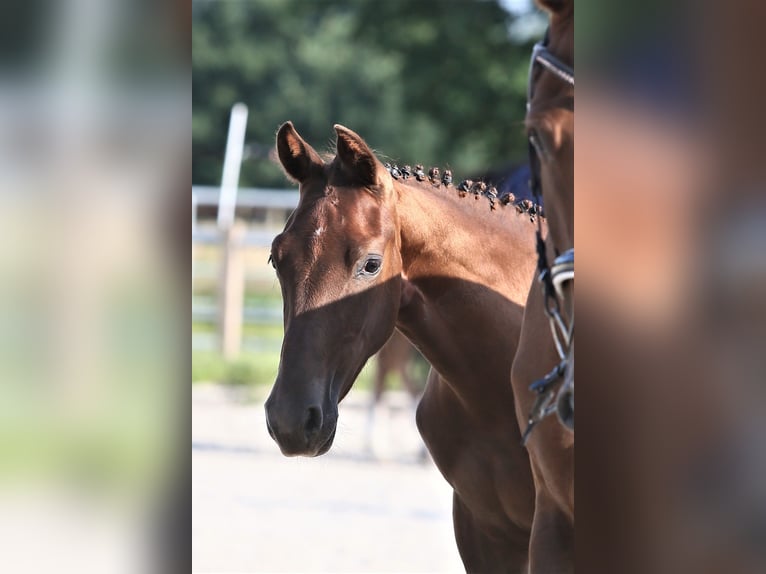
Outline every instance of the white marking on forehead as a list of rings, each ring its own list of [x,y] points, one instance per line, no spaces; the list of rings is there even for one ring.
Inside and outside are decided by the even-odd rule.
[[[320,226],[319,227],[318,226],[314,232],[314,234],[317,238],[318,237],[325,231],[324,227]]]

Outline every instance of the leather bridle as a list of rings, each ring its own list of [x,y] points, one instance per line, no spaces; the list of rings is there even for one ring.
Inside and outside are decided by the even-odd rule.
[[[553,412],[557,412],[563,425],[572,430],[574,417],[574,376],[564,377],[569,359],[568,355],[573,335],[574,323],[573,309],[568,323],[561,313],[564,284],[574,280],[574,247],[556,257],[549,266],[542,230],[541,218],[537,217],[536,235],[538,270],[537,280],[541,287],[544,298],[544,311],[549,320],[552,336],[560,362],[547,375],[531,384],[530,389],[538,394],[528,418],[527,427],[522,438],[522,444],[526,443],[535,425]],[[535,75],[538,66],[574,87],[574,69],[560,60],[548,50],[548,31],[544,40],[535,44],[530,61],[527,100],[527,112],[529,113],[534,93]],[[540,171],[541,158],[547,158],[536,130],[531,127],[529,134],[530,188],[537,204],[542,204],[542,187]],[[561,413],[569,411],[572,417],[566,417]],[[565,381],[557,389],[559,381]]]

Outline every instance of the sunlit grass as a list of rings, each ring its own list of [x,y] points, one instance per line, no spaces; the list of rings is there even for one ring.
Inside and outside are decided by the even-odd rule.
[[[192,353],[192,383],[211,382],[241,386],[271,386],[274,382],[278,371],[279,361],[279,352],[255,352],[243,353],[236,359],[228,360],[223,358],[220,353],[212,351],[197,351]],[[374,372],[374,358],[363,369],[355,383],[355,388],[370,389]]]

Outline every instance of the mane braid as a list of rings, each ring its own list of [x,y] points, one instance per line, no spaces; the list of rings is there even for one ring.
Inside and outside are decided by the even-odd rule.
[[[458,197],[463,198],[470,194],[478,201],[479,197],[484,197],[488,199],[491,211],[495,211],[498,200],[504,206],[513,205],[517,213],[524,213],[529,215],[531,223],[537,218],[545,219],[542,207],[527,199],[516,201],[514,194],[509,192],[499,197],[496,187],[485,182],[465,179],[456,188]],[[413,169],[409,164],[402,167],[385,162],[384,166],[393,179],[406,181],[413,176],[420,183],[427,181],[434,188],[438,189],[442,187],[446,189],[452,188],[453,178],[452,171],[446,168],[443,172],[437,167],[431,167],[426,174],[422,164],[416,164]]]

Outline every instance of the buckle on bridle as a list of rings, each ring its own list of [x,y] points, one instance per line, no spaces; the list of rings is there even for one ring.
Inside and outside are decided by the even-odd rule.
[[[550,269],[551,281],[556,292],[559,298],[563,298],[563,284],[574,279],[574,247],[555,258]]]
[[[556,410],[556,405],[554,401],[556,394],[554,391],[554,383],[564,375],[566,364],[566,360],[562,360],[544,377],[534,382],[528,388],[538,394],[529,415],[527,422],[527,427],[522,436],[521,444],[525,446],[534,427],[541,421]]]
[[[562,255],[556,258],[550,268],[545,264],[537,277],[543,292],[544,300],[543,305],[545,313],[549,320],[553,340],[559,357],[562,361],[566,361],[566,350],[571,342],[574,320],[570,317],[570,325],[567,324],[561,314],[560,300],[563,299],[563,286],[566,282],[574,279],[574,249],[570,249]]]

